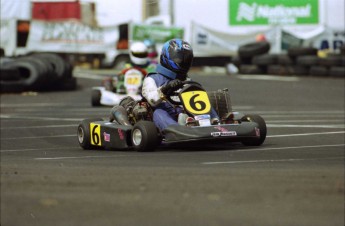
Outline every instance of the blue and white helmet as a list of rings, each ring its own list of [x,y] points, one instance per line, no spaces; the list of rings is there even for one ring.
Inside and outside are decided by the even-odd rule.
[[[163,45],[163,46],[160,58],[160,64],[164,67],[178,74],[179,75],[186,75],[190,68],[192,64],[193,58],[193,51],[189,43],[180,39],[173,39],[168,41]]]

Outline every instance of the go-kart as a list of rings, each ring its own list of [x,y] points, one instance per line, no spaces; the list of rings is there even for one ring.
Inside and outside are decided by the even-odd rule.
[[[107,78],[103,80],[103,86],[92,87],[91,96],[91,102],[92,106],[113,106],[118,104],[124,97],[130,96],[136,100],[141,100],[141,95],[139,94],[141,85],[142,85],[142,80],[144,76],[139,70],[133,68],[126,71],[124,75],[123,81],[119,81],[119,75],[111,78]]]
[[[105,120],[98,118],[90,119],[86,119],[80,122],[77,132],[79,144],[84,149],[132,149],[142,152],[155,150],[159,145],[170,144],[176,144],[205,141],[206,142],[240,142],[244,145],[253,146],[260,146],[265,140],[267,131],[264,119],[258,115],[253,114],[247,115],[237,112],[232,111],[231,106],[230,95],[227,89],[208,92],[204,89],[197,82],[189,81],[185,81],[183,87],[176,91],[174,91],[172,95],[168,97],[162,96],[163,99],[174,106],[179,106],[183,108],[186,120],[179,120],[179,125],[171,125],[161,131],[156,127],[152,120],[153,110],[145,99],[137,100],[128,97],[122,100],[119,105],[114,106],[111,111],[111,115],[109,120]],[[220,120],[215,124],[211,124],[210,113],[212,108],[219,114]]]

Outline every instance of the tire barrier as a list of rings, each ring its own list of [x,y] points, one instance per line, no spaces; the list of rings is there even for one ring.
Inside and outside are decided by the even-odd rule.
[[[73,77],[73,66],[62,58],[56,54],[50,53],[36,53],[31,55],[15,58],[5,58],[0,61],[0,91],[3,92],[43,91],[66,90],[75,90],[77,86],[76,78]]]
[[[254,56],[263,54],[268,53],[269,49],[270,51],[270,46],[269,42],[264,41],[262,42],[256,42],[243,45],[239,47],[238,51],[238,55],[242,58],[249,58]]]
[[[317,55],[318,49],[310,47],[292,47],[288,49],[286,54],[269,54],[270,46],[267,42],[256,42],[254,43],[250,43],[239,47],[237,56],[233,57],[231,62],[238,67],[240,74],[262,74],[292,76],[328,76],[332,77],[345,78],[345,71],[344,73],[345,65],[345,46],[341,47],[339,54],[330,54],[326,57],[320,57]]]

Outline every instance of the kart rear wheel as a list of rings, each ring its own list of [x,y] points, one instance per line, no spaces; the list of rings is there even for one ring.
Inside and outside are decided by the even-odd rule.
[[[159,142],[159,138],[157,129],[154,123],[150,121],[146,121],[142,120],[135,124],[132,130],[131,136],[131,140],[133,145],[134,150],[140,152],[145,152],[154,151],[157,146]]]
[[[102,91],[98,90],[94,89],[96,90],[92,90],[91,99],[92,106],[101,106],[100,100],[101,98],[101,92]]]
[[[98,121],[103,121],[103,119],[99,118],[93,118],[89,119],[86,119],[80,122],[80,123],[78,126],[77,132],[78,142],[81,147],[86,150],[92,149],[94,147],[91,143],[90,124],[91,122]]]
[[[265,140],[267,132],[267,129],[266,124],[264,120],[261,116],[257,115],[246,115],[242,118],[245,118],[247,122],[248,121],[255,122],[258,124],[260,132],[260,137],[259,139],[255,138],[253,139],[249,139],[242,141],[242,144],[248,146],[260,146]]]

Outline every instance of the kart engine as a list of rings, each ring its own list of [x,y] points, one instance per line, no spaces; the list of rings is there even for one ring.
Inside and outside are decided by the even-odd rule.
[[[147,104],[143,104],[139,103],[135,105],[132,111],[132,113],[133,115],[136,120],[136,121],[143,120],[147,120],[148,116],[148,110],[146,106],[145,105]]]

